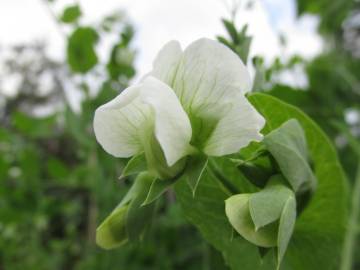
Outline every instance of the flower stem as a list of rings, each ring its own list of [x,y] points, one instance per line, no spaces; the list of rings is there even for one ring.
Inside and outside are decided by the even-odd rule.
[[[357,235],[358,228],[357,224],[360,216],[360,163],[359,163],[356,177],[353,189],[352,202],[351,207],[351,211],[348,225],[347,232],[344,244],[342,257],[341,270],[351,270],[353,265],[353,260],[355,243]]]

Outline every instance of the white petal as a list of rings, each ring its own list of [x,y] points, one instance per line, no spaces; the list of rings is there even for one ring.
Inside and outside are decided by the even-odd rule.
[[[192,133],[189,119],[186,113],[182,107],[174,91],[168,86],[154,77],[149,77],[143,81],[147,86],[142,93],[144,102],[145,102],[152,106],[155,113],[155,135],[164,153],[166,159],[169,166],[171,166],[177,161],[191,151],[190,142]]]
[[[244,95],[240,94],[233,97],[233,102],[226,105],[229,109],[223,118],[221,118],[216,127],[207,141],[204,148],[205,153],[212,156],[221,156],[237,152],[242,148],[248,145],[252,141],[258,141],[262,139],[260,132],[265,123],[265,120],[248,101]]]
[[[155,77],[164,82],[170,86],[173,84],[178,68],[182,54],[182,50],[180,45],[178,41],[170,41],[162,48],[155,59],[153,63],[153,71],[149,74]]]
[[[111,101],[101,106],[96,110],[94,118],[94,130],[97,141],[101,144],[105,151],[114,156],[119,157],[129,157],[142,151],[142,146],[139,134],[139,130],[143,127],[147,120],[150,121],[152,113],[150,109],[140,101],[140,97],[141,89],[144,85],[140,84],[126,89],[119,95]]]
[[[237,55],[228,48],[219,42],[204,38],[196,41],[186,48],[183,54],[178,67],[172,87],[176,92],[182,104],[187,112],[196,112],[198,108],[207,104],[227,102],[239,93],[244,93],[250,90],[251,86],[251,80],[248,72],[245,66]]]
[[[96,137],[99,142],[107,152],[117,157],[129,157],[143,151],[144,149],[143,144],[149,142],[148,138],[154,133],[164,153],[167,162],[169,166],[173,165],[177,161],[188,153],[190,149],[189,143],[191,139],[191,127],[190,122],[177,97],[173,90],[164,83],[157,79],[152,77],[144,78],[142,83],[136,86],[130,87],[125,90],[113,100],[97,109],[95,113],[94,124],[94,129]]]

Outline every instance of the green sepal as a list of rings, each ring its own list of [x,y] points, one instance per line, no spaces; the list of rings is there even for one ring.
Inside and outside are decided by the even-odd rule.
[[[155,179],[154,179],[151,185],[148,193],[146,197],[146,198],[142,204],[142,206],[148,205],[160,197],[163,193],[167,191],[170,186],[175,183],[178,178],[163,180],[157,178]]]
[[[147,165],[145,155],[143,152],[132,157],[128,162],[122,172],[120,179],[125,177],[143,172],[147,170]]]
[[[186,168],[185,166],[184,176],[191,190],[192,190],[193,196],[195,196],[195,193],[202,176],[206,168],[208,163],[208,159],[206,156],[200,155],[194,155],[196,156],[191,156],[187,159]]]

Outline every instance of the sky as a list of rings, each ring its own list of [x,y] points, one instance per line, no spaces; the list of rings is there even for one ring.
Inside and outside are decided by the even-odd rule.
[[[136,66],[140,77],[151,69],[151,64],[157,53],[166,42],[173,39],[179,40],[183,47],[195,40],[202,37],[213,38],[217,35],[225,33],[220,21],[221,17],[230,18],[225,2],[230,4],[231,0],[103,0],[99,1],[93,0],[78,0],[83,10],[84,15],[83,24],[99,21],[105,15],[119,9],[124,9],[135,26],[137,32],[134,46],[137,50]],[[310,58],[322,51],[322,42],[320,36],[316,33],[316,29],[318,21],[316,17],[306,16],[298,20],[295,11],[295,4],[293,0],[254,0],[253,8],[249,10],[241,8],[236,19],[236,23],[239,28],[247,22],[249,26],[249,32],[254,38],[250,54],[255,55],[261,54],[269,62],[277,56],[284,58],[295,53],[300,54],[306,58]],[[7,46],[13,44],[38,40],[45,40],[48,44],[49,54],[55,58],[63,58],[65,41],[52,17],[43,0],[0,0],[0,46]],[[74,2],[70,0],[57,0],[57,4],[53,10],[54,14],[60,14],[61,7]],[[288,45],[285,50],[279,45],[278,34],[282,33],[287,37]]]

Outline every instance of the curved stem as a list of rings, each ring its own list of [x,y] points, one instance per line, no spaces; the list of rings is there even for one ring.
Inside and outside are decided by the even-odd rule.
[[[360,163],[359,163],[356,177],[353,189],[353,194],[352,198],[351,211],[348,226],[348,228],[344,244],[342,258],[341,266],[340,270],[351,270],[353,265],[354,248],[358,230],[358,225],[357,225],[360,215]]]

